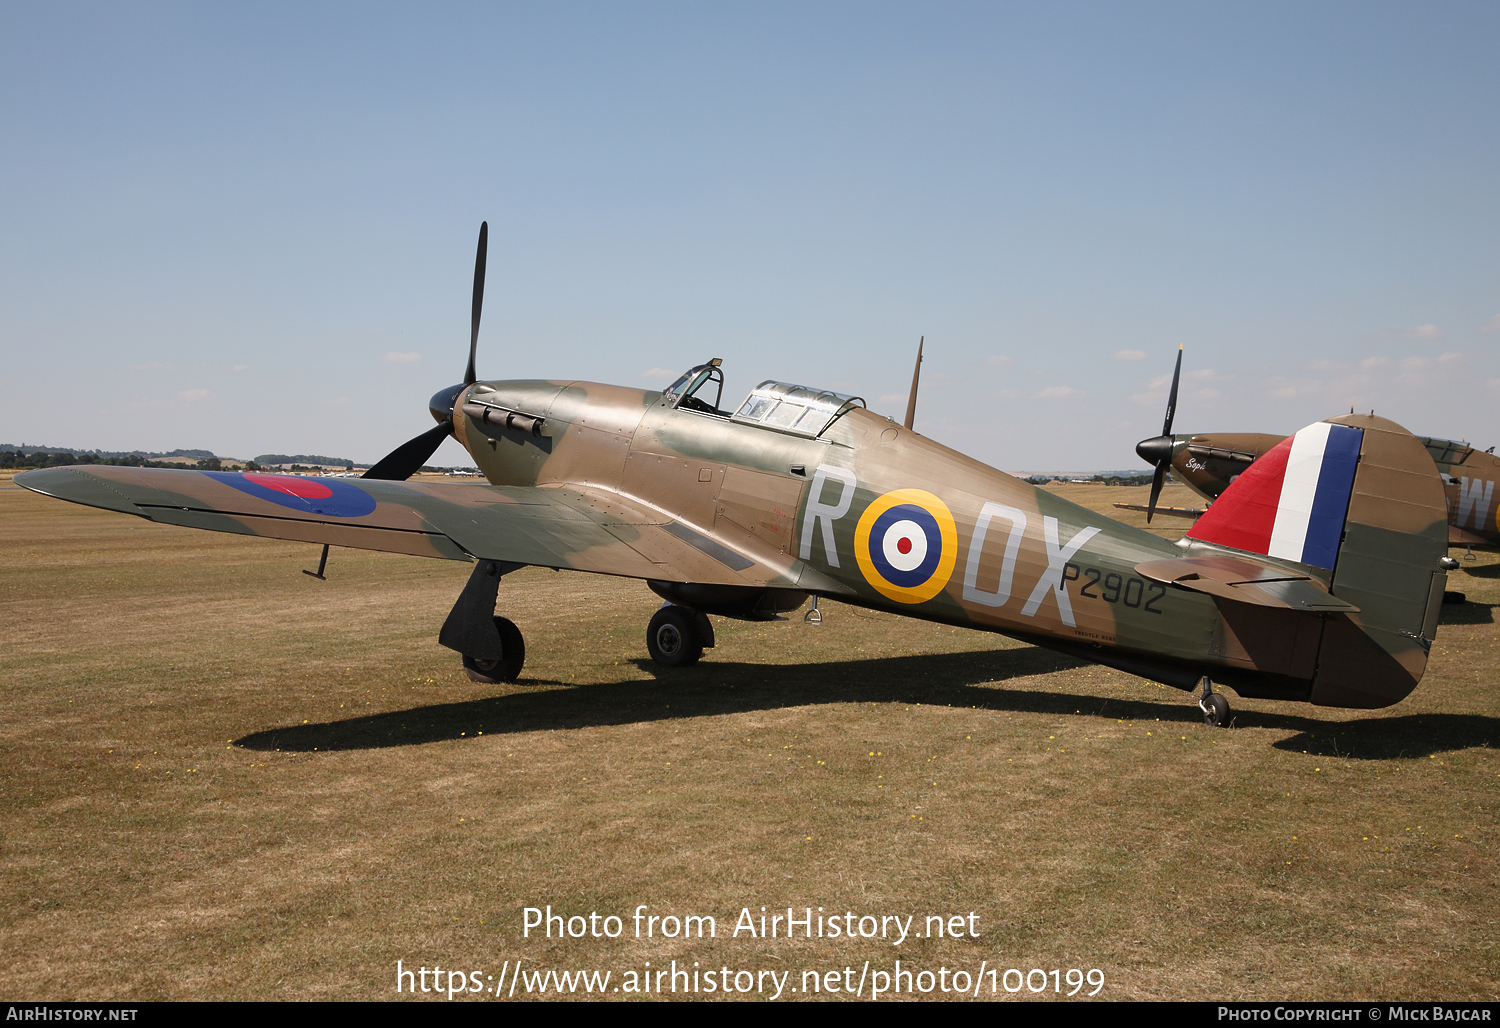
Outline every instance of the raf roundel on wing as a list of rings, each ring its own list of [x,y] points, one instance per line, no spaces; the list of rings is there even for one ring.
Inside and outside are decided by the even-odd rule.
[[[923,490],[903,489],[884,494],[872,502],[861,517],[856,528],[855,553],[862,573],[867,582],[883,595],[898,602],[919,603],[935,597],[948,583],[955,565],[957,553],[957,533],[951,513],[943,502],[934,495]]]
[[[321,515],[345,518],[363,517],[376,510],[377,500],[367,492],[343,480],[251,473],[208,472],[202,473],[248,494],[292,509]]]

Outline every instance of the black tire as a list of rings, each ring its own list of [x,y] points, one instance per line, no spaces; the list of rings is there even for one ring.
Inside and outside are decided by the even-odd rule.
[[[1227,700],[1220,694],[1214,693],[1207,696],[1201,701],[1200,705],[1203,710],[1205,724],[1212,727],[1222,726],[1227,724],[1230,708]]]
[[[493,660],[484,660],[465,655],[462,659],[465,672],[472,681],[482,684],[493,684],[517,681],[525,662],[525,650],[524,637],[515,624],[506,618],[494,617],[494,623],[501,640],[501,658]]]
[[[647,646],[651,657],[656,663],[670,667],[690,666],[701,658],[703,651],[702,641],[695,623],[695,613],[677,606],[667,606],[658,610],[649,623],[647,633]]]

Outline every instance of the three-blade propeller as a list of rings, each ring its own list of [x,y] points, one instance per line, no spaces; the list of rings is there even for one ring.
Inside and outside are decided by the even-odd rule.
[[[468,359],[463,383],[443,389],[430,399],[429,409],[438,424],[433,428],[402,444],[375,464],[361,478],[394,481],[406,480],[425,464],[447,436],[453,433],[453,409],[458,396],[477,380],[476,367],[477,340],[482,311],[487,252],[487,222],[481,224],[476,255],[473,289],[471,335]]]
[[[1158,499],[1164,484],[1165,476],[1171,464],[1175,442],[1172,433],[1172,428],[1178,391],[1182,358],[1182,347],[1180,344],[1171,385],[1162,432],[1160,436],[1143,440],[1136,445],[1136,452],[1145,461],[1156,466],[1147,509],[1147,523],[1149,524],[1155,511]]]

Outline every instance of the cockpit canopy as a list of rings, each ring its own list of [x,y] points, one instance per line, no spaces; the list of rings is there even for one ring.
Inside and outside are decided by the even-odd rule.
[[[755,424],[793,434],[816,438],[838,417],[855,406],[865,407],[863,398],[822,390],[816,390],[798,385],[767,380],[756,387],[732,417],[733,421]]]
[[[702,413],[723,416],[717,407],[722,398],[723,378],[720,358],[714,358],[710,362],[693,367],[683,374],[664,391],[664,396],[672,402],[674,408],[692,410]],[[711,392],[712,402],[707,401]]]
[[[716,357],[709,362],[691,368],[664,391],[664,397],[675,409],[687,410],[811,438],[818,437],[838,417],[855,406],[865,407],[863,398],[768,380],[755,388],[737,411],[731,415],[718,409],[723,390],[722,360]]]

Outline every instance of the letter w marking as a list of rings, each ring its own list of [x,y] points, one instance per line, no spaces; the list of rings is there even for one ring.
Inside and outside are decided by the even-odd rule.
[[[1459,509],[1456,527],[1463,527],[1472,512],[1473,518],[1471,524],[1475,529],[1483,529],[1486,525],[1491,502],[1493,498],[1494,482],[1461,477]]]

